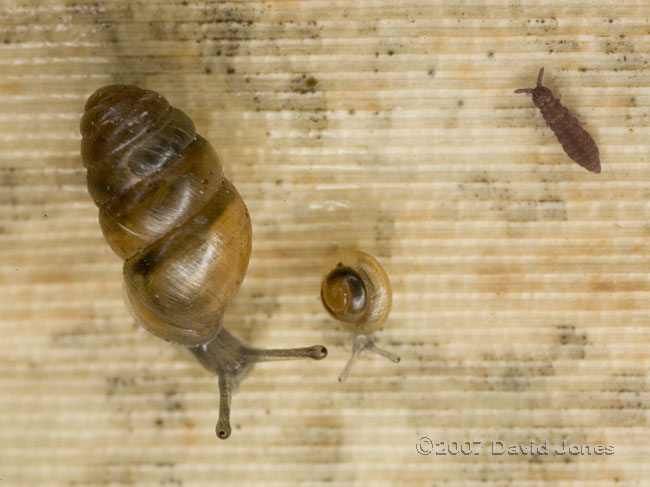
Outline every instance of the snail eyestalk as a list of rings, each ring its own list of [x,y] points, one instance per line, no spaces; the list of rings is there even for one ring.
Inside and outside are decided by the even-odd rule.
[[[219,438],[223,440],[227,439],[231,435],[230,416],[230,405],[232,397],[232,388],[229,380],[226,375],[219,375],[219,382],[220,397],[219,408],[219,418],[216,427],[216,433]]]
[[[291,359],[310,358],[316,360],[321,360],[327,357],[328,352],[326,347],[322,345],[287,349],[260,349],[249,347],[222,327],[214,339],[207,343],[190,349],[197,359],[205,369],[219,376],[220,403],[219,408],[219,417],[216,429],[217,436],[221,439],[227,439],[231,434],[230,419],[230,407],[232,395],[241,381],[252,368],[255,363]]]
[[[401,359],[398,355],[387,351],[377,346],[373,337],[368,335],[357,335],[354,340],[351,355],[345,367],[338,378],[339,382],[344,382],[347,378],[354,362],[363,350],[369,350],[388,359],[394,363],[399,363]]]
[[[394,363],[399,363],[401,360],[400,356],[376,346],[376,345],[372,339],[370,339],[368,345],[365,347],[369,350],[381,356],[386,358]]]
[[[328,351],[326,347],[322,345],[313,345],[315,346],[286,349],[260,349],[250,348],[249,351],[255,362],[266,362],[271,361],[292,359],[309,358],[316,360],[321,360],[327,357]]]

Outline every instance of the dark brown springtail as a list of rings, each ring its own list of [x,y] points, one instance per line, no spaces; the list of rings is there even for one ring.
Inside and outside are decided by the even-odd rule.
[[[553,131],[568,156],[579,165],[594,173],[600,173],[601,169],[598,148],[593,139],[580,123],[554,96],[551,90],[540,83],[545,69],[541,68],[538,75],[536,88],[524,88],[515,90],[515,93],[532,93],[533,102],[540,111],[548,125]]]

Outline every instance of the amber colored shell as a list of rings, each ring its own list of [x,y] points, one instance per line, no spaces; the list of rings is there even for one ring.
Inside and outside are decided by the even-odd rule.
[[[388,317],[392,303],[392,292],[388,276],[382,267],[374,257],[363,252],[354,250],[342,253],[335,261],[335,265],[327,271],[323,279],[321,289],[321,298],[324,306],[330,315],[339,320],[344,327],[356,334],[368,334],[378,330]]]
[[[100,223],[106,239],[116,254],[125,260],[124,275],[127,298],[132,312],[142,325],[157,336],[187,346],[195,346],[210,340],[219,330],[224,309],[239,288],[246,272],[251,249],[251,223],[245,204],[233,185],[225,179],[217,155],[209,143],[195,132],[194,125],[185,113],[173,107],[159,93],[128,85],[111,85],[99,89],[87,101],[81,123],[81,153],[87,172],[88,189],[99,210]]]

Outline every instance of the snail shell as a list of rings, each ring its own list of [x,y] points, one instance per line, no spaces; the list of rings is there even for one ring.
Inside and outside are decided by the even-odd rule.
[[[372,333],[378,330],[388,317],[392,304],[392,293],[389,278],[385,271],[374,257],[361,251],[352,250],[343,253],[336,259],[336,264],[327,271],[323,279],[321,289],[321,296],[324,307],[332,317],[340,321],[343,327],[356,334],[365,334]]]
[[[216,153],[205,139],[197,135],[193,124],[186,114],[171,106],[160,94],[133,86],[115,85],[102,88],[88,99],[81,123],[82,144],[81,153],[87,172],[88,189],[99,210],[100,225],[109,244],[116,254],[125,260],[124,273],[126,293],[131,309],[140,323],[152,333],[164,339],[187,346],[196,346],[208,340],[218,332],[223,311],[240,286],[247,268],[251,247],[251,224],[247,209],[233,185],[225,179]]]
[[[219,437],[226,438],[230,435],[229,414],[230,394],[254,362],[287,357],[325,358],[327,351],[323,346],[276,350],[260,350],[247,347],[221,327],[224,311],[244,280],[251,250],[251,222],[246,206],[234,186],[225,178],[217,154],[206,140],[197,134],[193,123],[184,112],[169,105],[166,99],[156,92],[129,85],[111,85],[99,89],[87,100],[80,126],[82,159],[87,171],[88,191],[98,207],[101,228],[112,250],[124,260],[123,271],[127,303],[136,320],[149,331],[160,338],[188,347],[205,367],[219,375],[221,392],[220,417],[217,427]]]
[[[392,292],[388,275],[376,259],[367,253],[356,250],[350,250],[343,253],[335,260],[335,264],[328,269],[323,278],[321,288],[321,300],[327,312],[341,323],[343,327],[355,335],[351,359],[339,377],[339,381],[344,381],[358,355],[366,348],[395,362],[400,362],[399,357],[376,346],[373,333],[377,331],[388,318],[392,304]]]

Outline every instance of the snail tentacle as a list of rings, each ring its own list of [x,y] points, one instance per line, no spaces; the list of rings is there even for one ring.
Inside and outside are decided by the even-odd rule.
[[[265,362],[290,359],[310,358],[316,360],[321,360],[327,357],[328,351],[326,347],[321,345],[314,345],[314,346],[285,349],[262,349],[250,348],[248,351],[255,362]]]
[[[283,349],[260,349],[247,346],[221,326],[218,334],[210,342],[189,349],[205,369],[219,376],[220,401],[219,406],[219,417],[216,428],[217,436],[221,439],[227,439],[230,435],[230,410],[232,395],[236,390],[240,382],[248,373],[255,363],[289,359],[311,358],[318,361],[326,358],[328,353],[327,348],[321,345],[306,347]]]
[[[386,358],[394,363],[399,363],[401,360],[400,356],[396,354],[383,349],[377,346],[373,339],[370,337],[368,344],[366,345],[366,349]]]
[[[219,409],[219,418],[215,428],[217,436],[221,439],[226,439],[231,435],[230,416],[230,409],[232,397],[232,389],[233,389],[230,376],[222,373],[219,377],[219,390],[220,394]]]
[[[363,335],[359,335],[354,341],[352,351],[349,359],[344,368],[340,374],[338,378],[339,382],[343,382],[346,380],[353,365],[356,360],[365,347],[365,346],[358,338],[367,336]]]
[[[348,376],[353,364],[361,353],[365,350],[367,350],[386,358],[394,363],[399,363],[401,360],[400,356],[391,352],[384,350],[376,345],[374,336],[370,335],[358,335],[354,338],[352,351],[349,359],[345,367],[338,378],[339,382],[344,382]]]

